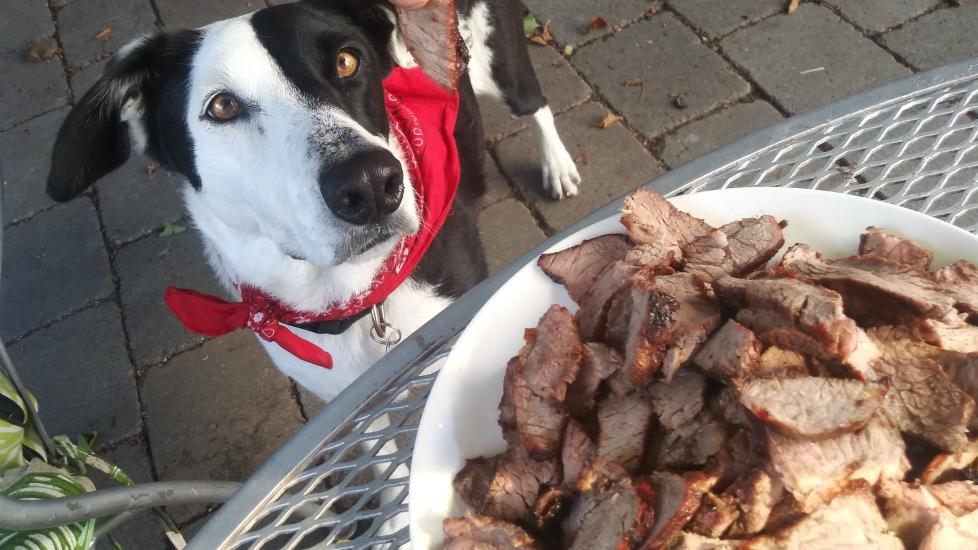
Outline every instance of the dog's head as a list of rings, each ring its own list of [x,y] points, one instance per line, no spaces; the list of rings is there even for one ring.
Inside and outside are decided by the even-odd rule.
[[[162,165],[183,175],[192,184],[195,201],[232,231],[270,240],[285,254],[325,267],[369,257],[402,235],[417,232],[420,223],[413,189],[407,184],[401,152],[390,135],[381,80],[394,68],[390,50],[394,28],[392,12],[384,1],[320,0],[277,6],[195,30],[150,35],[128,45],[113,58],[102,77],[72,109],[57,137],[47,191],[55,200],[68,200],[125,162],[133,149],[147,154]]]

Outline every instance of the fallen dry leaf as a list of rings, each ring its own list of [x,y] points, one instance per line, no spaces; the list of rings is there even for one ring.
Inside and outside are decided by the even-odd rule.
[[[790,0],[788,5],[787,8],[787,14],[791,14],[795,12],[799,6],[799,4],[800,0]]]
[[[529,36],[528,40],[532,43],[545,46],[554,42],[554,39],[549,29],[550,20],[542,26],[538,32]]]
[[[591,153],[586,149],[581,148],[578,160],[581,165],[588,165],[591,160]]]
[[[605,19],[599,16],[594,16],[590,21],[586,27],[584,31],[585,35],[595,30],[607,28],[608,24]]]
[[[60,52],[57,43],[53,37],[32,39],[27,45],[27,57],[29,62],[34,63],[39,63],[44,62],[54,57]]]
[[[623,85],[628,86],[644,86],[644,84],[643,80],[639,79],[630,79],[623,82]]]
[[[614,123],[622,120],[622,117],[612,113],[608,113],[594,125],[596,127],[601,129],[605,129]]]
[[[107,26],[94,35],[97,40],[103,41],[107,40],[109,36],[112,32],[112,26]]]

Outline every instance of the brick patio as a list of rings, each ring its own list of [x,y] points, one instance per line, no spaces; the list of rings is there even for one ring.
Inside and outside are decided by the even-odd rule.
[[[241,333],[208,341],[188,333],[163,309],[162,289],[172,284],[217,292],[217,285],[203,262],[199,237],[192,231],[168,237],[158,236],[163,225],[183,220],[176,175],[150,170],[146,159],[136,159],[71,203],[56,205],[43,193],[50,147],[69,106],[98,78],[106,56],[134,37],[153,29],[197,25],[262,7],[260,0],[15,0],[0,23],[0,154],[7,182],[3,199],[4,252],[0,301],[0,335],[40,401],[44,418],[53,433],[99,431],[102,449],[139,479],[245,478],[322,405],[274,370],[252,336]],[[501,106],[484,101],[490,183],[481,214],[482,236],[494,270],[583,215],[652,178],[747,133],[767,127],[782,118],[922,70],[978,55],[978,1],[952,8],[946,0],[806,0],[792,16],[783,13],[784,0],[524,0],[541,21],[548,21],[558,44],[550,47],[531,46],[532,57],[568,148],[577,159],[584,181],[579,198],[557,203],[541,195],[534,140],[525,121],[512,120]],[[146,516],[118,533],[130,549],[153,550],[166,546]],[[64,53],[40,64],[26,61],[26,42],[52,36]],[[192,532],[200,525],[206,509],[174,510],[176,518]],[[582,32],[591,16],[603,16],[612,26],[586,35]],[[625,118],[602,131],[593,124],[610,111]],[[684,94],[685,109],[675,107],[675,94]],[[107,25],[113,30],[103,41],[95,37]],[[625,86],[631,79],[642,79],[644,86]]]

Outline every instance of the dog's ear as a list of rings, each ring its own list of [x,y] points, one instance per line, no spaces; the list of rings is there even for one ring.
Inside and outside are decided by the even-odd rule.
[[[66,118],[58,134],[53,150],[51,168],[47,183],[47,192],[56,201],[66,201],[78,195],[97,180],[121,166],[129,157],[132,151],[145,152],[148,143],[158,141],[147,135],[148,129],[147,119],[149,99],[156,96],[163,77],[160,68],[166,56],[173,55],[168,46],[174,35],[158,34],[138,39],[122,48],[107,65],[102,76],[75,105]]]
[[[387,46],[395,29],[396,17],[394,7],[385,0],[306,0],[309,5],[340,13],[348,17],[372,39],[376,44]]]

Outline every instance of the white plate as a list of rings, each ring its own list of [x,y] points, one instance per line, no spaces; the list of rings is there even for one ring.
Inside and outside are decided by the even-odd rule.
[[[462,503],[452,489],[452,478],[469,457],[497,455],[506,448],[497,422],[505,365],[523,344],[523,328],[533,327],[551,304],[558,303],[575,312],[577,308],[562,286],[551,281],[533,262],[521,269],[490,298],[462,334],[440,372],[422,415],[410,470],[410,526],[412,545],[416,550],[438,547],[443,539],[442,519],[462,514]],[[831,258],[856,253],[859,236],[867,226],[874,225],[917,240],[935,253],[935,266],[941,266],[962,258],[978,262],[978,238],[960,229],[920,213],[877,201],[830,192],[782,188],[745,188],[698,193],[671,199],[674,205],[716,226],[741,218],[767,214],[789,221],[785,234],[786,243],[806,242]],[[549,250],[557,251],[603,234],[624,232],[615,215],[575,233]]]

